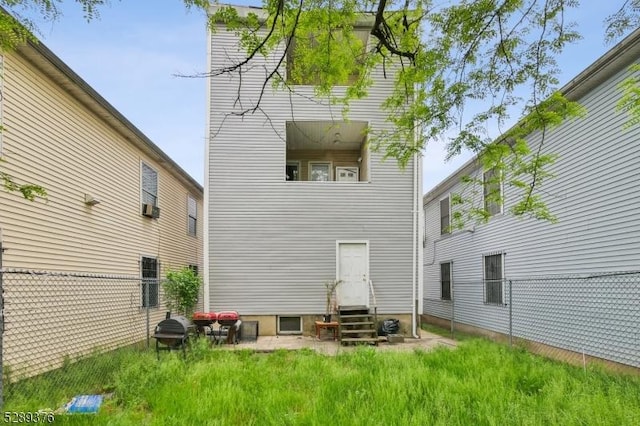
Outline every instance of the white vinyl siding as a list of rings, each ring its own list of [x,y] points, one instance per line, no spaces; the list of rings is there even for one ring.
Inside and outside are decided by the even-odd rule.
[[[546,179],[538,193],[557,220],[556,224],[527,217],[517,218],[509,214],[495,216],[487,223],[469,223],[462,231],[454,231],[450,237],[432,242],[440,237],[439,199],[448,192],[461,194],[470,192],[469,186],[458,181],[444,181],[437,192],[427,194],[424,205],[427,241],[424,254],[424,313],[443,318],[451,318],[451,304],[439,300],[440,287],[439,262],[454,260],[455,321],[506,334],[509,330],[508,288],[510,280],[554,275],[591,274],[638,270],[640,263],[640,217],[638,210],[640,171],[640,126],[625,127],[628,117],[625,113],[618,111],[616,105],[621,95],[619,85],[628,76],[624,62],[618,70],[607,76],[599,75],[588,80],[598,84],[576,100],[588,111],[585,117],[568,121],[547,132],[542,154],[555,153],[559,158],[547,170],[555,177]],[[562,324],[563,331],[549,338],[548,344],[581,352],[582,348],[576,346],[574,336],[589,335],[594,323],[573,323],[563,310],[546,309],[543,318],[549,324]],[[508,275],[509,280],[503,280],[503,306],[484,304],[483,255],[495,254],[494,249],[503,252],[503,278]],[[523,195],[517,188],[505,184],[503,191],[505,213]],[[528,138],[533,153],[539,147],[541,136],[535,133]],[[569,297],[563,293],[564,300],[580,300],[591,295],[578,293]],[[629,330],[629,323],[619,323],[614,326],[621,330]],[[470,174],[475,180],[482,179],[482,172],[478,170]],[[560,293],[562,289],[558,280],[558,287],[550,290]],[[618,307],[611,306],[612,316]],[[592,354],[599,350],[591,347]]]
[[[188,185],[175,171],[154,161],[149,154],[134,145],[133,135],[125,136],[105,121],[106,111],[97,112],[88,108],[88,99],[78,100],[66,87],[75,87],[60,74],[52,76],[33,64],[39,57],[32,47],[24,46],[31,56],[27,61],[19,51],[4,55],[3,104],[3,124],[12,131],[3,132],[4,158],[2,169],[19,181],[38,183],[47,189],[48,201],[29,202],[15,194],[0,190],[0,213],[5,246],[11,248],[4,253],[4,266],[13,268],[84,272],[139,276],[140,252],[156,254],[164,267],[180,266],[190,263],[201,264],[202,250],[199,246],[203,232],[199,228],[197,242],[185,232],[185,200],[189,193],[197,199],[198,209],[202,210],[202,199],[198,188]],[[159,186],[157,195],[163,206],[161,221],[151,221],[141,215],[142,161],[158,173]],[[102,201],[90,209],[83,203],[85,192]]]
[[[368,183],[356,182],[325,183],[301,181],[292,184],[283,178],[287,147],[281,138],[294,110],[296,120],[331,120],[332,107],[308,100],[315,95],[312,87],[299,86],[295,90],[303,96],[290,97],[285,91],[266,90],[261,105],[273,126],[265,126],[264,118],[256,115],[241,117],[228,114],[240,108],[233,101],[237,95],[238,75],[212,77],[210,91],[210,135],[208,159],[208,180],[204,185],[209,197],[208,224],[208,254],[211,310],[231,308],[251,315],[282,315],[323,314],[325,307],[322,283],[336,276],[336,240],[370,240],[370,275],[376,294],[379,313],[409,313],[412,305],[413,161],[402,172],[395,161],[382,161],[383,152],[371,152],[366,160],[369,165]],[[374,84],[369,91],[369,98],[352,102],[348,120],[367,122],[372,129],[393,130],[381,105],[394,86],[393,79],[384,77],[381,69],[373,71]],[[233,33],[219,31],[212,35],[211,69],[217,69],[242,56],[236,48],[237,38]],[[260,92],[264,78],[261,65],[271,66],[274,58],[256,57],[254,67],[243,73],[241,91],[242,99],[255,99],[255,94]],[[229,178],[236,175],[241,166],[242,178]]]

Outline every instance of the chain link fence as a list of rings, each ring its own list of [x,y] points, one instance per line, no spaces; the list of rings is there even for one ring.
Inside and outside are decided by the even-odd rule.
[[[113,355],[115,350],[123,348],[134,348],[147,349],[155,325],[165,317],[166,312],[160,280],[127,276],[101,275],[0,269],[0,284],[3,290],[4,308],[2,326],[2,378],[0,394],[6,400],[10,399],[14,385],[32,377],[59,371],[79,362],[92,362],[100,357],[101,368],[86,368],[85,374],[58,374],[55,379],[60,387],[77,389],[81,392],[87,392],[87,382],[100,382],[100,377],[87,377],[87,374],[101,375],[110,368],[109,363],[114,363],[112,370],[116,369],[119,358]]]
[[[586,363],[592,357],[633,367],[640,368],[640,271],[615,273],[551,276],[495,281],[452,282],[450,300],[424,298],[424,313],[432,318],[443,320],[449,325],[453,334],[457,332],[480,332],[493,338],[508,340],[510,344],[522,345],[535,352],[559,359]]]

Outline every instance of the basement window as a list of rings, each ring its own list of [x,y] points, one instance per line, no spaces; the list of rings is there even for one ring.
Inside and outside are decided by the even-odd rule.
[[[279,316],[277,319],[277,330],[278,334],[302,334],[303,327],[302,318],[301,316]]]

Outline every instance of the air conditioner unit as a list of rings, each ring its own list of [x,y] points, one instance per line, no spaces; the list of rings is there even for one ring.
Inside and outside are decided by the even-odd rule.
[[[154,206],[151,204],[143,204],[143,209],[142,214],[145,216],[150,217],[155,219],[159,218],[160,214],[160,210],[158,207]]]

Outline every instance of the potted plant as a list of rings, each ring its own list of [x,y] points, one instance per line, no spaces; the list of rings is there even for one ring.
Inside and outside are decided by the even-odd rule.
[[[342,283],[342,280],[328,280],[324,284],[326,291],[326,312],[323,318],[324,322],[331,322],[331,318],[332,314],[335,309],[335,303],[335,299],[333,298],[335,290],[340,283]],[[333,300],[334,304],[332,305]]]

